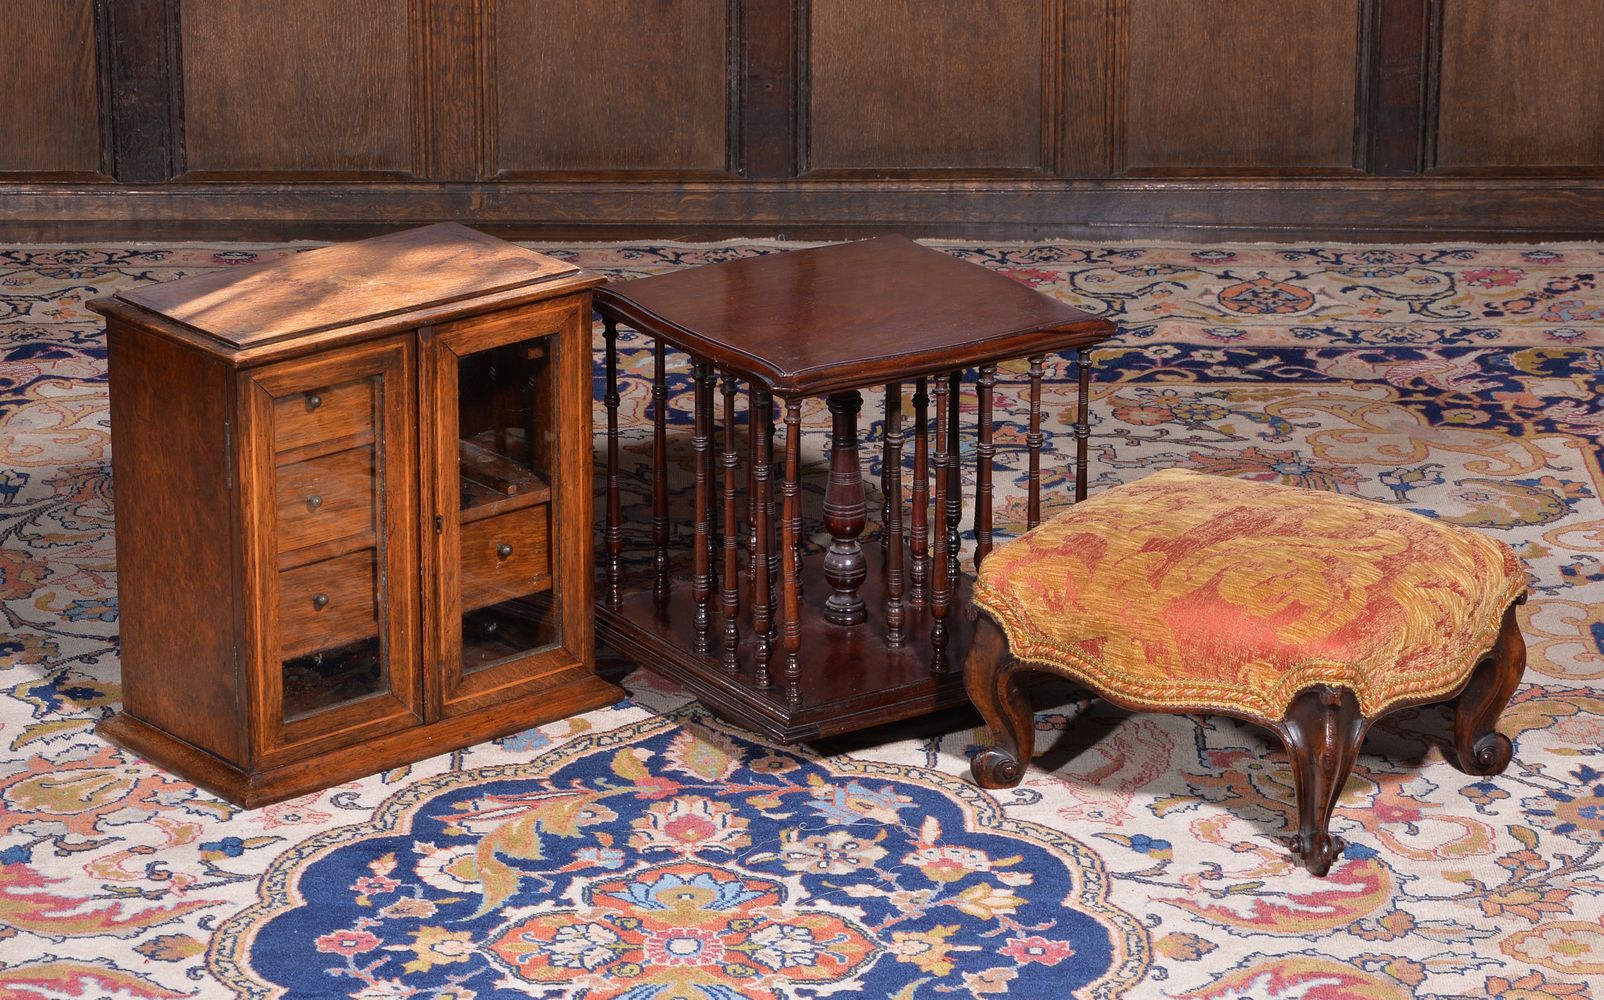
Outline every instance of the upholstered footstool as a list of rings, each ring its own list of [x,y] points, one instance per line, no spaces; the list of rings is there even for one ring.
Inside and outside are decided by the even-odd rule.
[[[996,746],[975,756],[974,777],[985,788],[1018,784],[1033,747],[1033,714],[1021,678],[1034,670],[1063,675],[1130,710],[1226,715],[1262,725],[1278,734],[1291,757],[1298,814],[1291,849],[1314,875],[1324,876],[1345,845],[1328,831],[1330,815],[1370,724],[1392,711],[1452,699],[1458,767],[1477,776],[1501,773],[1513,748],[1493,727],[1524,673],[1525,648],[1514,614],[1527,589],[1523,568],[1509,547],[1475,532],[1366,500],[1172,469],[1102,493],[990,553],[979,571],[972,598],[981,613],[966,665],[966,689],[992,730]]]

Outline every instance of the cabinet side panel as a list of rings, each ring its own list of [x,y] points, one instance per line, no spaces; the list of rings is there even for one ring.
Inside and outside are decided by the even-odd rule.
[[[113,322],[108,332],[117,556],[124,705],[127,713],[199,748],[236,763],[245,759],[233,643],[232,500],[227,473],[229,385],[223,366],[197,352]]]

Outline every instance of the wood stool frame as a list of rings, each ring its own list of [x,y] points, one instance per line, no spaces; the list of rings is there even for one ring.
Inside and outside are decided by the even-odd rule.
[[[1504,611],[1500,629],[1490,648],[1480,656],[1454,694],[1395,703],[1375,719],[1363,715],[1353,692],[1341,686],[1315,685],[1298,692],[1282,719],[1274,721],[1210,705],[1172,711],[1224,715],[1267,727],[1277,734],[1291,758],[1296,802],[1296,832],[1289,838],[1291,851],[1313,875],[1324,877],[1345,848],[1345,841],[1329,832],[1330,817],[1369,728],[1380,718],[1406,708],[1437,703],[1452,704],[1456,763],[1463,772],[1481,777],[1500,774],[1512,757],[1512,741],[1494,728],[1524,674],[1527,650],[1517,621],[1516,607],[1526,601],[1523,594]],[[1017,660],[1011,655],[1003,629],[988,615],[980,611],[965,668],[966,690],[989,727],[996,745],[977,754],[971,765],[976,783],[987,789],[1011,788],[1021,781],[1033,744],[1034,718],[1024,678],[1032,672],[1065,673],[1047,664]],[[1120,707],[1134,711],[1153,711],[1093,688],[1093,693]]]

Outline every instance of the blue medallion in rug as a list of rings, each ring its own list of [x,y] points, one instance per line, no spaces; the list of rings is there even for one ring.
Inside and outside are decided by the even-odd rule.
[[[261,900],[226,923],[215,936],[208,963],[217,978],[247,996],[571,997],[592,1000],[730,1000],[850,995],[910,998],[917,995],[1115,996],[1142,978],[1150,960],[1147,932],[1137,919],[1107,903],[1107,877],[1098,856],[1066,835],[1004,817],[991,797],[958,780],[912,767],[863,761],[824,761],[766,745],[687,712],[576,740],[531,763],[449,773],[408,786],[376,811],[372,821],[325,832],[280,857],[261,883]]]

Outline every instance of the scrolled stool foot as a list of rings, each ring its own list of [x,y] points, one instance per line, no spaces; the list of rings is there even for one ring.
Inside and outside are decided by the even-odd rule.
[[[1015,787],[1021,780],[1024,772],[1024,766],[1017,756],[998,748],[990,748],[979,753],[972,760],[972,770],[974,779],[981,788],[998,789]]]
[[[1461,767],[1465,772],[1480,776],[1500,775],[1507,767],[1513,755],[1513,745],[1510,739],[1502,733],[1494,731],[1485,734],[1475,741],[1467,758],[1460,761]]]
[[[1520,632],[1516,612],[1517,601],[1506,609],[1500,629],[1492,648],[1476,665],[1466,685],[1454,702],[1454,733],[1457,765],[1463,772],[1479,776],[1495,775],[1505,770],[1514,754],[1510,738],[1495,730],[1499,717],[1510,701],[1523,675],[1526,662],[1526,647]]]
[[[1291,847],[1292,853],[1297,856],[1307,870],[1316,877],[1325,877],[1333,865],[1340,857],[1347,845],[1343,838],[1324,832],[1309,834],[1300,834],[1292,838]]]

